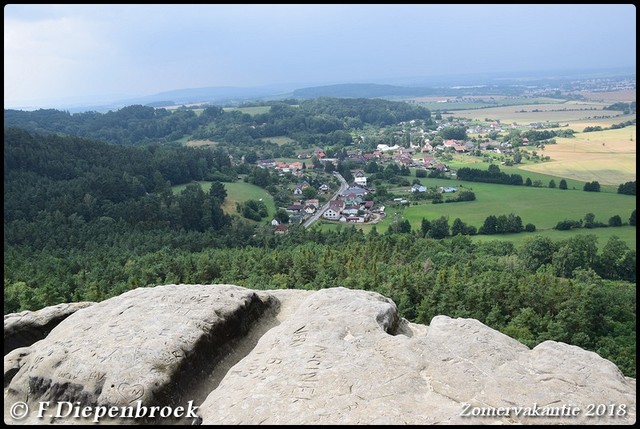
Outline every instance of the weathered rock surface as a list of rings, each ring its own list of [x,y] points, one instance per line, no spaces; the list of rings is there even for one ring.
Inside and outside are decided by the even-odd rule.
[[[81,310],[64,320],[44,339],[27,348],[16,349],[5,357],[5,404],[5,423],[49,423],[61,420],[36,417],[39,401],[69,401],[80,405],[133,406],[140,400],[144,406],[185,406],[190,399],[198,407],[196,423],[214,424],[634,424],[636,409],[635,379],[624,377],[614,364],[591,352],[569,345],[548,341],[532,349],[474,320],[436,316],[428,327],[399,319],[394,302],[374,292],[336,288],[312,291],[255,291],[231,285],[171,285],[135,290]],[[11,405],[23,400],[33,411],[19,421],[11,417]],[[100,422],[148,423],[163,420],[110,419],[103,417]],[[64,423],[82,423],[78,418],[68,417]],[[194,419],[180,418],[173,422],[188,424]]]
[[[414,335],[393,335],[397,320],[394,304],[374,293],[341,289],[320,290],[305,300],[289,319],[263,336],[251,354],[234,367],[200,407],[203,424],[254,424],[434,424],[559,423],[629,423],[635,419],[635,384],[627,381],[612,363],[580,348],[547,341],[533,350],[473,319],[454,319],[444,316],[434,318],[426,331],[408,323],[404,328]],[[465,417],[465,406],[469,415],[475,410],[535,406],[542,407],[580,406],[583,411],[580,416],[561,419],[517,416]],[[584,414],[589,404],[617,404],[626,406],[626,419],[588,417]]]
[[[136,405],[138,400],[148,404],[176,407],[187,404],[189,399],[181,397],[184,389],[214,365],[234,339],[245,336],[253,322],[276,301],[267,295],[260,297],[252,290],[230,285],[205,286],[199,285],[170,285],[158,287],[137,289],[78,311],[64,320],[50,332],[47,337],[31,346],[32,352],[23,358],[24,362],[8,386],[5,396],[5,422],[7,405],[21,401],[27,403],[31,411],[37,411],[41,401],[78,403],[84,406],[123,406]],[[27,423],[47,423],[49,419],[40,419],[33,413],[20,421]],[[82,423],[72,417],[68,423]]]
[[[17,348],[28,346],[41,339],[45,338],[52,329],[64,319],[78,310],[94,304],[90,302],[80,302],[78,303],[68,303],[47,307],[37,311],[25,311],[4,316],[4,355]]]

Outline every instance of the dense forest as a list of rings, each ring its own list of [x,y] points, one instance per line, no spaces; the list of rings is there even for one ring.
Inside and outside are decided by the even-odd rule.
[[[14,127],[4,129],[4,314],[71,301],[99,301],[137,287],[174,283],[230,283],[257,289],[293,288],[314,289],[340,286],[377,291],[395,300],[403,317],[427,325],[435,314],[475,318],[531,347],[547,339],[566,342],[591,350],[616,363],[626,375],[635,377],[636,357],[636,254],[621,239],[613,238],[599,248],[595,235],[578,236],[558,242],[541,237],[527,239],[521,247],[502,241],[475,242],[463,235],[442,234],[440,239],[427,231],[438,226],[442,219],[423,220],[424,229],[394,228],[379,234],[375,228],[366,234],[351,226],[328,232],[291,225],[286,235],[275,235],[270,225],[225,213],[221,207],[226,197],[224,184],[257,170],[230,153],[254,152],[259,135],[314,136],[346,131],[360,122],[382,123],[419,118],[428,122],[430,112],[408,106],[386,111],[387,102],[319,99],[296,103],[278,103],[268,114],[251,116],[210,106],[201,115],[152,111],[150,117],[125,125],[116,118],[123,113],[89,114],[82,120],[62,112],[5,112],[5,126],[10,115]],[[188,131],[227,142],[214,148],[191,148],[164,142]],[[173,114],[187,125],[171,138],[170,126],[152,144],[150,136],[134,137],[147,124],[149,133],[159,132],[159,123],[169,123]],[[249,135],[246,145],[223,136],[234,130]],[[202,180],[215,182],[209,193],[193,182]],[[285,127],[252,135],[252,127]],[[148,112],[147,107],[133,106],[124,113]],[[171,185],[188,184],[181,193],[171,192]],[[50,119],[36,119],[45,113]]]
[[[318,144],[331,144],[343,141],[348,143],[352,140],[349,130],[360,128],[366,124],[385,126],[413,119],[420,119],[432,124],[430,111],[423,107],[378,99],[350,99],[319,98],[305,101],[287,100],[273,104],[269,111],[261,114],[252,115],[236,110],[227,111],[217,106],[206,107],[199,116],[192,109],[179,109],[173,112],[163,108],[157,109],[149,106],[135,105],[103,114],[90,112],[72,114],[52,109],[42,109],[31,112],[15,110],[4,110],[5,127],[16,127],[32,132],[88,137],[122,145],[141,145],[152,142],[171,142],[188,135],[198,139],[209,139],[226,143],[231,147],[240,143],[245,148],[263,144],[255,140],[272,137],[286,136],[297,140],[302,147]]]

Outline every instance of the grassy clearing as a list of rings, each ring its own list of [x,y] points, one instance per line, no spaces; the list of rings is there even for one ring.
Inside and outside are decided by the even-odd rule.
[[[227,197],[222,206],[226,214],[237,214],[236,207],[236,202],[243,202],[251,199],[256,200],[262,200],[266,205],[269,212],[269,217],[275,216],[276,208],[272,196],[265,190],[255,185],[243,182],[235,182],[231,183],[225,182],[224,185],[227,192]],[[212,182],[206,181],[200,181],[198,182],[205,192],[209,191]],[[173,193],[177,194],[184,190],[187,184],[172,186]]]
[[[188,147],[213,147],[217,145],[218,143],[213,141],[207,140],[190,140],[183,143]]]
[[[188,185],[189,184],[183,184],[179,185],[176,185],[171,187],[173,194],[178,194],[182,192]],[[212,182],[206,181],[199,181],[195,183],[198,183],[206,193],[207,192],[208,192],[211,186]]]
[[[485,235],[480,235],[470,236],[473,241],[490,241],[494,240],[509,241],[513,243],[516,247],[521,246],[525,239],[536,236],[547,237],[554,241],[565,240],[575,236],[591,234],[596,235],[599,249],[603,249],[610,237],[616,236],[622,240],[631,249],[636,250],[636,227],[627,225],[620,227],[613,227],[586,229],[576,229],[568,231],[559,231],[554,229],[541,231],[536,231],[532,233],[507,234]],[[322,221],[313,227],[318,228],[322,231],[328,231],[335,230],[339,227],[344,228],[348,225],[339,225],[335,223],[325,222]],[[376,229],[379,233],[384,233],[388,228],[392,218],[388,218],[383,222],[375,225]],[[374,225],[359,225],[355,227],[362,230],[364,234],[368,234]],[[412,230],[416,229],[412,224]],[[450,226],[453,221],[450,219]]]
[[[275,216],[276,208],[272,196],[264,189],[252,184],[243,182],[234,182],[232,183],[224,183],[228,195],[224,202],[223,207],[226,213],[236,213],[235,207],[236,203],[246,201],[251,199],[256,200],[262,200],[266,205],[269,212],[269,217]]]
[[[179,139],[173,141],[173,143],[177,143],[181,145],[187,145],[188,147],[188,143],[190,136],[187,135]]]
[[[269,112],[271,107],[269,106],[251,106],[249,107],[226,107],[222,109],[225,111],[239,111],[243,113],[246,113],[252,116]]]
[[[263,138],[260,140],[266,141],[270,141],[275,144],[279,146],[281,146],[287,143],[295,143],[296,141],[286,136],[277,136],[275,137],[271,137]]]

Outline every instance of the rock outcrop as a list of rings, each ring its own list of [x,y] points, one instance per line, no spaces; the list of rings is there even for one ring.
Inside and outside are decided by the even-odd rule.
[[[334,288],[314,292],[290,290],[256,291],[232,285],[169,285],[137,289],[77,311],[58,324],[44,339],[5,354],[5,422],[11,424],[83,423],[94,421],[105,423],[250,424],[631,424],[636,421],[635,379],[624,377],[613,363],[579,347],[548,341],[532,349],[474,320],[436,316],[427,328],[399,318],[394,302],[374,292]],[[113,409],[113,416],[99,414]]]
[[[4,355],[17,348],[27,346],[41,339],[45,338],[52,329],[64,319],[78,310],[94,304],[90,302],[80,302],[78,303],[68,303],[47,307],[37,311],[25,311],[4,316]]]

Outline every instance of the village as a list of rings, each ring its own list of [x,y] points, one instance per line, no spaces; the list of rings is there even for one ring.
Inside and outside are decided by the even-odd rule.
[[[517,141],[501,141],[497,139],[500,132],[507,132],[511,129],[526,130],[538,130],[546,128],[554,124],[531,123],[527,125],[515,123],[503,124],[498,120],[485,119],[484,123],[471,123],[461,118],[443,119],[439,116],[437,129],[424,130],[419,121],[400,122],[390,138],[395,144],[377,144],[374,150],[368,149],[369,137],[362,135],[355,137],[352,146],[343,150],[340,158],[326,156],[327,150],[317,146],[310,150],[303,150],[298,153],[296,162],[289,162],[266,159],[256,161],[259,167],[276,171],[281,175],[291,175],[301,180],[291,189],[291,204],[285,208],[290,217],[288,224],[305,222],[306,226],[310,225],[309,219],[313,216],[329,222],[364,224],[376,223],[385,218],[385,206],[409,205],[411,197],[431,191],[443,194],[457,192],[457,187],[443,186],[430,190],[415,180],[411,183],[405,180],[394,185],[395,189],[402,185],[407,197],[395,196],[386,201],[373,197],[376,193],[376,183],[372,183],[370,165],[375,164],[380,172],[389,169],[408,177],[412,169],[417,177],[456,178],[456,173],[446,164],[456,155],[463,155],[497,159],[504,165],[512,165],[522,155],[518,148],[529,146],[531,142],[525,137],[518,137]],[[317,198],[304,198],[304,190],[312,185],[304,179],[309,167],[313,171],[335,171],[340,163],[347,164],[353,177],[345,187],[336,192],[332,190],[330,183],[323,183],[316,189],[326,204]],[[456,127],[465,130],[465,139],[443,138],[446,131]],[[271,221],[276,233],[283,234],[289,227],[275,219]]]

